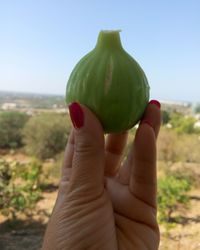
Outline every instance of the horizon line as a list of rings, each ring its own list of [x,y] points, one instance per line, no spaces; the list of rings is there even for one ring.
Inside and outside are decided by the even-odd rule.
[[[65,97],[65,94],[58,94],[52,93],[36,92],[25,91],[9,90],[1,90],[0,88],[0,92],[9,93],[13,93],[34,95],[39,95],[50,96],[54,96]],[[171,99],[163,99],[161,100],[162,99],[158,100],[162,103],[162,102],[165,103],[175,102],[176,103],[200,103],[196,101],[183,100],[181,100],[175,99],[177,100]]]

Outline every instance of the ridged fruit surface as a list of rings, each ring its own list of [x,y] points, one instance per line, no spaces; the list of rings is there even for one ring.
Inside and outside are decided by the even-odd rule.
[[[80,60],[73,70],[68,80],[66,92],[66,103],[78,102],[87,106],[94,112],[100,121],[106,133],[110,133],[121,132],[129,129],[135,125],[141,118],[149,100],[149,87],[147,79],[144,72],[137,62],[123,49],[120,40],[119,31],[101,31],[98,38],[96,46],[94,49]]]

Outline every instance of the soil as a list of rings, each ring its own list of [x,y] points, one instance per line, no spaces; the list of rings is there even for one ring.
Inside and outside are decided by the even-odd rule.
[[[0,215],[0,250],[37,250],[41,249],[42,241],[49,218],[50,213],[51,214],[56,198],[57,192],[54,186],[47,191],[43,193],[43,199],[40,200],[37,205],[37,213],[31,219],[23,218],[23,216],[19,219],[13,222],[13,221],[6,220],[6,218]]]
[[[4,217],[0,213],[0,250],[36,250],[41,249],[42,241],[46,227],[56,199],[57,193],[57,185],[50,185],[43,193],[43,198],[37,204],[37,208],[34,216],[28,220],[22,216],[16,221],[11,221]],[[178,211],[177,215],[179,216],[180,221],[170,228],[167,228],[162,225],[160,227],[161,234],[161,238],[159,250],[200,250],[200,189],[190,191],[190,206],[186,209]],[[10,156],[12,160],[24,161],[25,162],[31,160],[22,154],[17,153]],[[6,152],[0,156],[8,159]],[[197,176],[196,171],[194,176]],[[198,174],[199,172],[199,166],[198,168]],[[192,165],[192,170],[194,168]],[[191,166],[187,167],[191,168]]]
[[[177,250],[200,250],[200,191],[199,189],[197,190],[192,190],[190,193],[190,204],[188,209],[186,210],[181,211],[177,214],[180,216],[180,223],[176,224],[173,228],[167,230],[167,229],[162,226],[160,227],[161,235],[161,239],[160,246],[159,250],[172,250],[170,249]]]
[[[53,187],[47,191],[43,193],[43,199],[38,202],[37,207],[38,215],[29,221],[21,220],[15,221],[15,223],[7,221],[4,217],[0,217],[1,224],[0,225],[0,250],[36,250],[41,249],[41,245],[49,215],[51,213],[54,203],[56,199],[57,191]],[[160,246],[159,250],[200,250],[200,190],[193,190],[190,194],[190,207],[186,210],[179,212],[180,219],[180,223],[176,225],[170,229],[167,229],[163,226],[160,227],[161,235],[161,239]]]

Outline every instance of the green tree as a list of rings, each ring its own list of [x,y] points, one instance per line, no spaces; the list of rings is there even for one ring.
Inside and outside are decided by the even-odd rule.
[[[173,128],[175,129],[181,126],[183,119],[184,116],[181,114],[176,112],[172,112],[174,113],[171,113],[171,121],[170,122]]]
[[[194,109],[195,113],[200,113],[200,103],[198,103],[195,107]]]
[[[22,130],[29,118],[29,117],[27,114],[18,112],[1,112],[0,115],[0,148],[14,148],[21,147],[22,145]]]
[[[183,118],[181,123],[179,127],[177,128],[177,132],[182,133],[190,134],[195,133],[195,129],[194,125],[196,120],[192,117],[186,117],[184,118]]]
[[[162,123],[165,124],[169,123],[170,119],[170,113],[164,110],[162,112],[161,110]]]
[[[178,113],[174,113],[171,115],[171,119],[170,122],[172,126],[172,128],[176,130],[179,133],[184,133],[191,134],[196,132],[194,125],[196,121],[196,119],[192,117],[188,116],[184,116]]]
[[[170,222],[172,218],[172,213],[176,211],[179,205],[187,205],[189,202],[189,197],[187,193],[191,188],[191,183],[188,177],[181,176],[175,175],[168,175],[158,180],[158,197],[157,195],[158,204],[159,218],[160,222]]]
[[[53,158],[57,154],[64,150],[67,140],[68,135],[71,127],[68,117],[64,115],[52,113],[46,113],[38,116],[32,117],[27,123],[23,131],[25,147],[26,151],[30,154],[41,159]]]

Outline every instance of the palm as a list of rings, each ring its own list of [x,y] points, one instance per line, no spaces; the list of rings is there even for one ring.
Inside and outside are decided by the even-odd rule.
[[[154,249],[155,245],[158,245],[159,239],[159,233],[155,215],[156,213],[155,209],[145,203],[139,199],[133,196],[130,191],[128,185],[124,185],[117,181],[108,179],[108,191],[113,208],[114,216],[115,221],[114,222],[116,230],[116,236],[119,250],[124,249],[133,249],[133,245],[135,249],[144,249],[145,245],[149,249]],[[154,220],[152,220],[152,213],[154,216]]]
[[[74,219],[79,221],[79,223],[83,225],[87,224],[87,230],[91,232],[89,234],[83,229],[82,234],[83,232],[82,238],[91,245],[98,241],[97,249],[103,249],[121,250],[125,249],[129,250],[140,249],[157,249],[159,242],[159,232],[156,217],[156,210],[151,206],[147,204],[143,201],[137,198],[130,192],[129,185],[125,185],[121,183],[115,178],[106,178],[106,185],[101,195],[97,196],[92,192],[90,204],[87,199],[84,198],[84,194],[79,193],[78,196],[83,197],[83,199],[79,198],[78,204],[73,203],[74,209],[77,205],[77,210],[84,212],[79,214],[79,218]],[[76,236],[78,232],[74,230],[74,242],[81,240]],[[66,214],[68,218],[67,224],[73,224],[72,218]],[[67,235],[67,232],[62,232],[66,235]],[[69,204],[72,201],[68,200]]]
[[[70,240],[73,242],[77,242],[82,241],[82,244],[94,245],[95,242],[98,242],[97,249],[105,250],[109,249],[116,250],[121,250],[125,249],[129,250],[140,249],[158,249],[155,247],[159,242],[159,233],[155,214],[156,212],[154,208],[137,198],[130,192],[129,185],[122,184],[115,178],[106,178],[106,184],[103,191],[100,196],[93,192],[90,193],[90,200],[88,203],[88,197],[78,189],[73,195],[76,199],[70,196],[66,196],[63,191],[69,189],[69,182],[63,183],[60,187],[60,193],[63,193],[63,200],[67,201],[60,204],[57,202],[52,219],[58,213],[63,212],[63,216],[66,217],[65,221],[60,220],[60,227],[66,229],[61,232],[57,229],[59,236],[65,238],[66,242],[62,243],[68,247],[68,240],[65,236],[69,234],[68,229],[70,226],[78,221],[82,230],[80,239],[79,228],[75,228],[75,229]],[[75,211],[79,211],[77,215],[71,214],[71,206]],[[60,194],[60,199],[62,200],[62,194]],[[54,218],[58,223],[59,219]],[[88,225],[86,230],[84,225]],[[55,233],[54,237],[59,237]],[[65,204],[67,204],[68,208],[67,210]],[[73,249],[79,249],[78,247]]]
[[[91,112],[86,108],[82,106],[86,115],[84,131],[73,131],[68,141],[60,184],[58,196],[52,216],[46,232],[43,249],[72,249],[76,250],[83,249],[120,250],[144,250],[148,249],[153,250],[158,248],[159,240],[159,232],[156,217],[156,138],[158,134],[160,123],[160,113],[158,108],[154,105],[148,105],[144,115],[145,120],[151,117],[152,125],[145,121],[138,129],[131,149],[126,161],[121,165],[123,151],[127,141],[127,133],[117,134],[110,134],[104,141],[104,136],[102,128]],[[85,133],[88,135],[87,139],[83,138]]]

